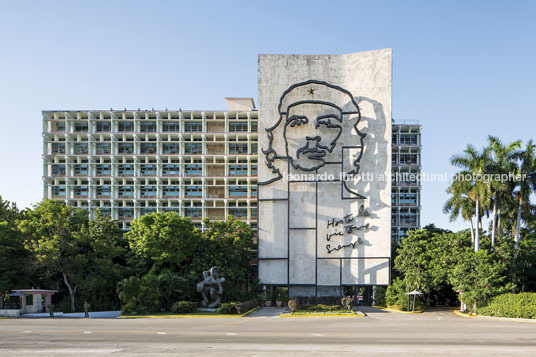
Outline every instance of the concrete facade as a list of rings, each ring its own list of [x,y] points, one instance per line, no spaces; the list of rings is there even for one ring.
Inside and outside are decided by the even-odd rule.
[[[257,112],[252,98],[226,98],[227,110],[214,111],[188,110],[137,110],[43,111],[43,180],[44,198],[62,200],[71,206],[87,210],[93,219],[97,209],[117,220],[121,229],[128,230],[133,219],[155,212],[175,211],[181,216],[190,217],[197,228],[204,228],[203,219],[222,220],[229,214],[249,223],[256,230],[257,209],[256,205],[257,185]]]
[[[391,49],[344,55],[259,55],[259,62],[259,218],[259,277],[262,283],[270,285],[289,285],[291,295],[339,295],[343,285],[385,285],[389,284],[391,235],[391,112],[392,60]]]

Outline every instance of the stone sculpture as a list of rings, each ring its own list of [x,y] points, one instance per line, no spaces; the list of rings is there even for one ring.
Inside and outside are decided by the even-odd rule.
[[[197,292],[201,293],[203,300],[201,303],[201,307],[214,308],[219,306],[221,301],[221,297],[223,293],[223,288],[221,284],[225,281],[225,278],[219,278],[218,271],[219,273],[219,269],[216,265],[209,270],[203,272],[204,280],[197,284]]]

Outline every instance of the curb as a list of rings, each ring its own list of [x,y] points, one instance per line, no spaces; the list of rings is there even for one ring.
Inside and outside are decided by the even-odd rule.
[[[427,308],[420,309],[422,310],[412,311],[404,311],[393,309],[387,307],[379,306],[374,306],[376,305],[372,306],[372,307],[384,310],[398,313],[409,314],[418,314],[423,313],[426,309]]]
[[[453,313],[459,316],[465,317],[468,318],[479,318],[497,320],[502,321],[513,322],[532,323],[536,323],[536,320],[531,319],[515,318],[499,317],[474,314],[460,312],[459,310],[453,310]]]

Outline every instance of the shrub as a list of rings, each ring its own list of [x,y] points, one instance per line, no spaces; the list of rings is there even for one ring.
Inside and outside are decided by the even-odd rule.
[[[348,311],[349,310],[352,308],[353,302],[353,298],[351,296],[341,297],[341,305],[345,307]]]
[[[398,278],[389,285],[386,291],[385,298],[386,304],[389,306],[396,306],[402,310],[407,310],[407,304],[408,298],[406,292],[406,286],[404,281]]]
[[[171,309],[172,313],[189,313],[196,312],[198,307],[198,303],[196,302],[183,301],[179,301],[175,303],[174,303]]]
[[[253,299],[247,301],[238,303],[235,305],[236,311],[239,314],[243,314],[249,311],[255,307],[258,306],[258,302],[257,299]]]
[[[288,306],[291,312],[293,312],[297,310],[299,305],[298,299],[296,298],[289,299]]]
[[[121,313],[124,314],[131,314],[135,312],[136,312],[136,303],[134,299],[133,301],[131,301],[122,305],[121,308]]]
[[[490,304],[484,307],[480,308],[478,312],[483,315],[501,317],[536,319],[536,293],[522,293],[516,294],[508,293],[497,296],[491,300]]]
[[[217,312],[221,314],[236,314],[237,312],[236,303],[232,302],[230,303],[222,303],[220,307],[218,308]]]
[[[319,304],[311,306],[307,309],[310,311],[339,311],[345,309],[340,305],[332,305]]]
[[[377,286],[375,292],[375,304],[378,305],[382,306],[386,304],[386,291],[385,287],[383,287]]]
[[[276,301],[284,301],[284,302],[288,301],[289,298],[288,293],[288,288],[277,288],[276,291],[275,295],[276,297]]]

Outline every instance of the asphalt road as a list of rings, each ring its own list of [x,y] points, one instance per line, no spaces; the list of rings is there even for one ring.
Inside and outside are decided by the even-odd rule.
[[[370,308],[367,312],[367,317],[321,318],[281,318],[277,316],[259,316],[244,318],[125,319],[0,319],[0,356],[92,356],[101,355],[124,356],[215,355],[219,356],[242,355],[264,356],[285,355],[300,356],[323,355],[433,355],[536,355],[536,323],[531,323],[460,317],[450,311],[438,311],[421,314],[404,314],[382,311]]]

